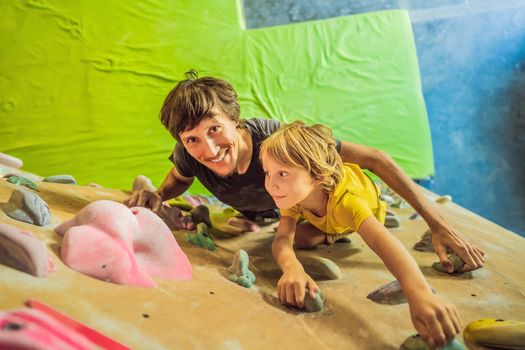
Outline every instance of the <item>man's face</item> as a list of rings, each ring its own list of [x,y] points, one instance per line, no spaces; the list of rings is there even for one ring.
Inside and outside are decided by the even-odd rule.
[[[239,148],[239,141],[240,135],[237,128],[237,122],[233,121],[226,116],[223,112],[216,110],[213,117],[203,119],[195,128],[181,132],[179,136],[184,146],[190,155],[203,165],[207,167],[219,176],[223,177],[227,177],[233,174],[237,168],[237,164]]]
[[[283,209],[288,209],[304,201],[315,189],[317,185],[306,170],[303,168],[281,164],[272,159],[265,154],[262,158],[263,168],[265,172],[265,187],[267,191],[272,197],[278,208]]]

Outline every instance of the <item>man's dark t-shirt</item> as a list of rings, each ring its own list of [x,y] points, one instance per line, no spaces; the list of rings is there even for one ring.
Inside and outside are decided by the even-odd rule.
[[[278,120],[259,118],[254,118],[243,121],[245,126],[252,138],[253,151],[251,161],[248,170],[242,175],[236,173],[225,178],[219,176],[193,158],[186,150],[182,144],[178,143],[169,159],[173,162],[179,173],[185,177],[197,177],[202,184],[215,196],[224,203],[238,210],[252,220],[258,215],[265,217],[274,217],[278,215],[275,210],[276,206],[270,195],[265,190],[265,175],[259,157],[261,143],[276,130],[281,126]],[[337,150],[340,151],[341,144],[337,139]]]

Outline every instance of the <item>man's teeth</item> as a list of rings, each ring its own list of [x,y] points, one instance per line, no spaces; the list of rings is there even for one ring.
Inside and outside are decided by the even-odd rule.
[[[224,150],[221,155],[214,159],[212,159],[209,161],[216,163],[221,162],[224,158],[226,154],[226,150]]]

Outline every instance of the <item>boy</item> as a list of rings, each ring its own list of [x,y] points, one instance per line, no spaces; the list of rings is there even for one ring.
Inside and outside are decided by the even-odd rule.
[[[319,287],[305,271],[295,255],[293,248],[294,241],[304,247],[313,246],[323,242],[325,235],[358,232],[365,242],[382,260],[399,282],[408,301],[413,324],[420,335],[432,346],[443,346],[462,330],[457,311],[453,305],[433,293],[413,258],[404,247],[383,225],[385,214],[385,205],[380,201],[378,189],[369,177],[355,164],[343,163],[336,149],[336,142],[331,136],[331,130],[321,125],[307,126],[300,122],[295,122],[279,129],[266,139],[261,146],[260,155],[265,173],[265,187],[281,211],[281,220],[272,247],[272,252],[283,273],[277,285],[279,298],[283,302],[300,307],[304,305],[305,287],[314,299]],[[301,218],[306,219],[301,230],[296,229]]]

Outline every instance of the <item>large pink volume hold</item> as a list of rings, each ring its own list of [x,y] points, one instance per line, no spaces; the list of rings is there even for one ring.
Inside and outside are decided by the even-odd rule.
[[[74,218],[59,225],[55,230],[60,235],[64,236],[61,248],[61,257],[66,265],[84,274],[103,280],[115,283],[147,287],[152,287],[156,285],[151,276],[157,276],[165,279],[176,280],[182,280],[191,279],[192,273],[191,265],[187,257],[177,243],[173,235],[165,223],[155,214],[147,209],[139,207],[128,208],[122,204],[106,200],[102,200],[91,203],[79,211]]]

